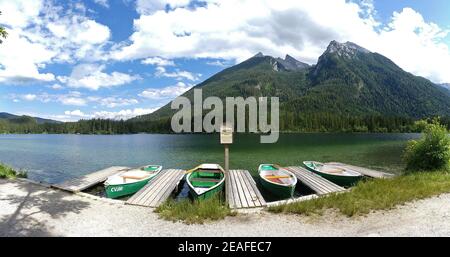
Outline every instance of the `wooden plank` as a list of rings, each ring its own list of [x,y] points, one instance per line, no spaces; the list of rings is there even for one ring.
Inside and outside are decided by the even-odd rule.
[[[340,191],[340,187],[337,185],[320,176],[300,167],[294,167],[294,170],[296,170],[298,174],[302,174],[304,178],[310,180],[308,181],[314,185],[318,191],[322,191],[322,194],[330,193],[336,191]]]
[[[343,167],[348,169],[356,171],[366,176],[374,178],[391,178],[395,176],[394,174],[380,171],[370,169],[353,165],[337,162],[331,162],[327,163],[324,163],[330,165]]]
[[[301,167],[286,167],[285,169],[294,173],[299,180],[304,184],[309,187],[318,194],[321,195],[341,191],[345,191],[345,188],[339,186],[330,181]]]
[[[330,191],[325,185],[321,183],[320,179],[316,179],[316,177],[310,175],[308,171],[297,169],[297,167],[287,167],[287,169],[295,174],[298,180],[299,180],[304,184],[312,189],[316,192],[320,192],[322,194],[327,193]]]
[[[174,169],[167,170],[163,170],[156,178],[152,180],[144,187],[134,195],[126,202],[127,204],[143,206],[150,207],[158,207],[162,203],[169,198],[171,194],[184,176],[185,172],[184,170]]]
[[[293,198],[285,200],[276,201],[267,203],[267,206],[270,207],[282,205],[299,202],[315,199],[319,197],[319,196],[315,194],[311,194],[311,195],[302,196],[302,197]]]
[[[231,184],[231,188],[232,188],[231,192],[233,195],[234,200],[235,204],[235,208],[242,208],[243,206],[238,193],[237,185],[236,180],[234,176],[234,171],[230,170],[228,173],[230,178]]]
[[[236,173],[237,177],[238,177],[241,184],[243,193],[249,208],[255,207],[255,203],[254,202],[248,186],[246,183],[246,177],[244,178],[242,174],[244,172],[241,170],[237,170]]]
[[[229,172],[226,173],[225,190],[225,198],[228,203],[229,207],[233,209],[236,208],[236,205],[233,193],[232,192],[231,185],[231,181],[230,177]]]
[[[175,170],[170,171],[174,174],[170,179],[164,186],[156,195],[152,201],[147,203],[149,206],[156,207],[163,203],[166,199],[167,200],[174,190],[179,182],[182,178],[184,176],[184,172],[183,170],[180,177],[180,173]]]
[[[155,196],[170,179],[173,174],[169,170],[165,170],[161,172],[160,176],[149,182],[146,186],[136,193],[137,196],[134,199],[134,196],[130,198],[127,202],[128,203],[134,204],[136,205],[147,206],[147,202],[152,200]]]
[[[81,177],[72,179],[61,183],[52,185],[52,187],[76,193],[103,182],[110,176],[123,172],[131,168],[119,166],[114,166],[102,170],[87,174]]]
[[[248,205],[247,200],[244,193],[242,183],[241,185],[241,181],[237,174],[236,170],[233,170],[232,175],[233,173],[236,182],[237,188],[237,192],[243,208],[247,208],[249,207],[249,203]]]
[[[145,186],[140,190],[133,195],[133,196],[129,198],[127,202],[130,203],[137,202],[135,203],[142,201],[142,199],[148,194],[152,192],[146,189],[151,186],[155,187],[156,185],[160,183],[161,179],[160,177],[164,175],[167,170],[162,170],[160,173]]]
[[[172,170],[166,170],[161,176],[159,180],[155,181],[155,183],[148,185],[148,186],[138,201],[135,201],[135,204],[143,206],[151,206],[152,201],[157,197],[158,193],[160,193],[166,184],[170,183],[171,178],[175,175],[170,171]]]
[[[254,191],[257,196],[261,206],[266,206],[266,202],[264,198],[261,193],[257,187],[255,180],[253,178],[249,172],[248,171],[244,173],[248,178],[251,185]]]
[[[156,207],[160,205],[165,201],[168,199],[175,189],[178,184],[183,177],[185,173],[184,169],[180,171],[175,170],[171,171],[175,174],[167,185],[162,191],[161,189],[162,194],[159,194],[156,198],[155,196],[154,200],[150,203],[147,204],[152,207]]]
[[[256,185],[256,183],[253,178],[247,170],[230,170],[227,177],[229,182],[227,196],[227,201],[230,207],[234,209],[251,208],[262,207],[266,205],[266,203]]]
[[[248,176],[247,177],[246,173],[250,173],[246,170],[241,170],[240,173],[245,184],[248,192],[249,197],[250,195],[250,200],[252,203],[254,207],[261,206],[261,202],[259,200],[258,196],[252,186]],[[252,179],[253,181],[253,178]]]

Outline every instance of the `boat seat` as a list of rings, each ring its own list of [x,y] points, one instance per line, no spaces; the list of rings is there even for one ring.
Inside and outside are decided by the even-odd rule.
[[[221,173],[223,172],[220,170],[214,170],[204,169],[200,169],[195,172],[208,173],[212,173],[216,174]]]
[[[193,182],[213,182],[217,183],[221,181],[220,179],[204,178],[191,178],[190,180]]]
[[[132,179],[139,180],[149,177],[147,176],[133,176],[127,175],[129,176],[125,175],[121,175],[120,178],[121,176],[124,180],[127,179]]]

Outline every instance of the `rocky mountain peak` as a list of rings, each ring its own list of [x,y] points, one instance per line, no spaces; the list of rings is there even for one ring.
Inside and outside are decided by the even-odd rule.
[[[275,70],[297,71],[308,68],[309,66],[308,64],[301,62],[297,60],[291,56],[290,55],[286,55],[285,59],[280,58],[276,58],[275,60],[277,67],[277,69]]]
[[[257,54],[253,56],[253,58],[258,57],[264,57],[264,54],[262,52],[258,52]]]
[[[319,58],[317,64],[314,69],[314,75],[317,75],[323,66],[329,61],[329,57],[335,55],[342,58],[348,59],[352,59],[356,57],[358,53],[368,54],[372,52],[354,43],[348,41],[345,43],[341,43],[334,40],[331,41],[326,50]]]
[[[343,57],[350,58],[354,57],[356,53],[370,53],[370,51],[354,43],[348,41],[345,43],[340,43],[334,40],[332,41],[331,41],[327,48],[327,49],[324,54],[324,55],[328,54],[335,53],[339,56]]]

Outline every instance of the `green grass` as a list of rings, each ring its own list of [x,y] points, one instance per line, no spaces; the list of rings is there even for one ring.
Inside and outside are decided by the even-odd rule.
[[[0,164],[0,178],[7,179],[13,179],[19,177],[26,178],[27,176],[26,172],[22,171],[16,171],[12,168],[8,166],[1,163]]]
[[[269,208],[269,211],[276,213],[290,213],[310,215],[313,214],[322,214],[324,210],[330,209],[334,209],[347,216],[361,215],[366,214],[372,211],[390,209],[396,206],[412,201],[450,192],[450,173],[442,171],[434,172],[419,172],[401,176],[390,179],[377,179],[361,182],[353,188],[350,192],[337,194],[306,201],[279,206]]]
[[[201,224],[209,220],[211,221],[223,219],[227,216],[234,216],[235,214],[221,201],[219,197],[215,197],[200,201],[195,201],[193,202],[188,199],[184,199],[180,201],[176,201],[172,199],[168,200],[162,205],[155,210],[163,219],[173,221],[182,221],[187,224]]]

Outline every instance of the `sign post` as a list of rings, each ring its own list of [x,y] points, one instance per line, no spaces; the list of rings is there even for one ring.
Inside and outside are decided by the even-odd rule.
[[[220,133],[220,141],[224,146],[224,163],[225,167],[224,168],[226,173],[228,173],[229,169],[229,145],[233,143],[233,128],[227,124],[225,124],[221,126]]]

